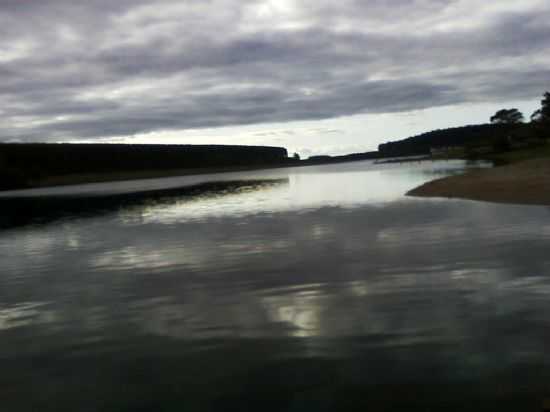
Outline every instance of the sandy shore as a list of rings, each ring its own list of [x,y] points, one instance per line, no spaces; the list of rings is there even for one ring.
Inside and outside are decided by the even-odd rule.
[[[550,158],[541,158],[521,162],[510,165],[469,172],[463,175],[447,177],[429,182],[408,192],[408,196],[457,198],[504,203],[539,205],[550,205]]]

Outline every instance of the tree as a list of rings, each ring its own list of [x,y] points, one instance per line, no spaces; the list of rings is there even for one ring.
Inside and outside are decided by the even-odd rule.
[[[524,118],[523,114],[516,108],[510,109],[502,109],[496,112],[490,119],[491,123],[496,124],[517,124],[523,122]]]
[[[541,108],[535,111],[531,116],[531,121],[539,123],[550,123],[550,92],[546,92],[543,97],[543,99],[541,102]]]
[[[296,160],[300,160],[300,156],[296,151],[293,155],[293,159]]]

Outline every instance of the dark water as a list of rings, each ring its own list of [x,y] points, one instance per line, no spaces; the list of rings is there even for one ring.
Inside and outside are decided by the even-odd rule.
[[[422,182],[464,169],[463,162],[375,165],[368,161],[332,166],[84,186],[32,192],[4,194],[0,199],[3,228],[0,232],[0,404],[1,411],[88,411],[317,410],[542,410],[543,399],[550,396],[550,364],[546,352],[550,343],[550,209],[466,201],[407,199],[403,193]]]

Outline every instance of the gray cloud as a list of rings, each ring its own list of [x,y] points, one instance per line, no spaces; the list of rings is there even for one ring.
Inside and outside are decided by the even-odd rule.
[[[537,0],[482,6],[471,0],[400,0],[391,4],[380,0],[318,1],[313,5],[295,1],[220,0],[176,2],[119,1],[91,0],[84,2],[44,0],[40,2],[0,0],[0,139],[51,140],[102,138],[154,131],[322,119],[361,113],[383,113],[404,111],[471,102],[497,102],[538,97],[550,83],[550,19],[550,7]]]

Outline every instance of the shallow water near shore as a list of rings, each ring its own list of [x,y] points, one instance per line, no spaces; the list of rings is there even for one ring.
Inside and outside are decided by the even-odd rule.
[[[481,202],[417,199],[403,196],[409,190],[436,177],[458,173],[471,166],[459,161],[376,165],[369,161],[336,165],[235,173],[217,175],[110,183],[0,195],[4,229],[0,231],[0,398],[6,411],[39,411],[324,410],[541,410],[544,397],[550,397],[550,364],[546,353],[550,336],[550,208],[491,204]]]

